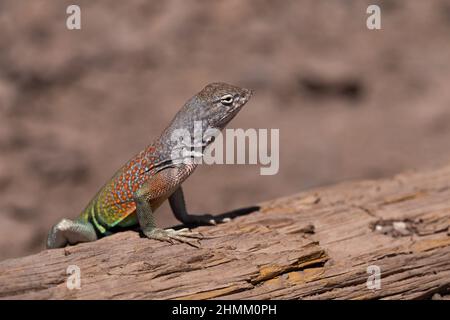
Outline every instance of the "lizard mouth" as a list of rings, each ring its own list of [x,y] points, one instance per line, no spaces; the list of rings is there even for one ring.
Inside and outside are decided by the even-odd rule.
[[[239,99],[239,105],[242,106],[250,99],[253,94],[253,91],[249,89],[244,89],[244,93]]]
[[[231,112],[232,113],[239,111],[249,100],[253,94],[253,91],[248,89],[243,89],[244,93],[239,96],[235,98],[234,104],[233,108]]]
[[[250,99],[253,94],[253,91],[248,89],[244,89],[244,93],[237,98],[234,104],[234,109],[233,107],[232,113],[238,112]]]

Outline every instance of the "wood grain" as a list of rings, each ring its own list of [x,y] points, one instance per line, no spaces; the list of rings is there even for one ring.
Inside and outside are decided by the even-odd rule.
[[[390,179],[344,183],[262,203],[259,211],[214,227],[201,227],[196,229],[206,236],[198,249],[182,244],[173,245],[141,238],[137,232],[127,231],[90,243],[54,250],[49,250],[27,257],[7,260],[0,263],[0,297],[6,299],[272,299],[449,299],[450,290],[450,170],[450,166],[436,170],[401,174]],[[69,290],[66,285],[67,277],[66,270],[69,265],[78,265],[81,271],[81,290]],[[367,289],[367,267],[377,265],[381,271],[381,288]]]

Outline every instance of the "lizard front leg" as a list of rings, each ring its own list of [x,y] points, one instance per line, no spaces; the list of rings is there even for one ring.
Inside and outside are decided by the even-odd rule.
[[[154,215],[151,206],[151,202],[160,201],[160,199],[165,197],[166,194],[170,194],[180,181],[180,169],[176,168],[169,168],[158,173],[147,181],[136,193],[134,200],[136,204],[136,212],[140,227],[146,237],[162,241],[167,241],[173,244],[176,241],[183,242],[195,247],[199,246],[197,239],[203,238],[201,234],[192,232],[187,229],[178,230],[157,228],[154,221]]]

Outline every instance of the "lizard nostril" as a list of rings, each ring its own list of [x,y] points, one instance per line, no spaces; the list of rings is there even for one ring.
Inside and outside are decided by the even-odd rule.
[[[252,91],[247,89],[246,89],[240,100],[242,101],[240,102],[247,102],[250,98],[252,94]]]

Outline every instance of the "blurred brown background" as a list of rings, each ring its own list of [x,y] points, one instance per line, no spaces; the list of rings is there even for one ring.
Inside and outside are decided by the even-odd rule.
[[[209,82],[222,81],[254,89],[256,94],[230,125],[235,128],[280,128],[280,172],[274,176],[259,176],[259,166],[202,166],[184,185],[190,211],[218,213],[301,191],[306,188],[357,178],[377,178],[405,170],[444,164],[450,162],[450,40],[450,1],[438,0],[369,1],[353,0],[288,0],[158,1],[138,0],[118,1],[0,0],[0,260],[43,250],[46,234],[51,225],[63,217],[75,217],[100,187],[122,164],[159,134],[184,102]],[[66,8],[70,3],[81,6],[82,28],[79,32],[66,30]],[[382,10],[382,31],[371,31],[366,28],[367,4],[379,4]],[[166,204],[157,213],[162,227],[176,223]]]

